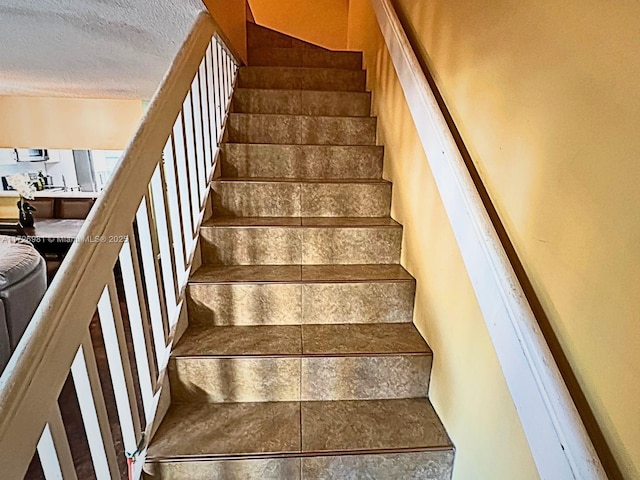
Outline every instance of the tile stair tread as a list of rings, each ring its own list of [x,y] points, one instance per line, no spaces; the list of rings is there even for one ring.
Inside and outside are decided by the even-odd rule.
[[[281,94],[288,92],[295,93],[330,95],[334,93],[347,94],[362,96],[369,96],[372,94],[368,91],[355,91],[333,90],[319,90],[307,89],[285,88],[281,89],[273,88],[247,87],[239,87],[234,90],[235,94],[254,91],[264,93],[271,92]],[[245,113],[243,112],[230,112],[233,113]]]
[[[284,402],[198,404],[194,403],[172,404],[147,452],[147,461],[261,458],[314,455],[320,453],[335,455],[365,453],[439,450],[454,449],[428,398],[411,399]]]
[[[355,119],[363,121],[368,121],[371,119],[376,119],[376,116],[368,116],[346,115],[325,115],[303,114],[274,113],[261,112],[259,113],[253,112],[232,112],[228,115],[237,117],[244,116],[280,117],[314,118],[342,119]],[[236,143],[247,143],[245,142],[233,142]],[[308,145],[307,143],[302,145]]]
[[[411,354],[432,355],[431,350],[412,323],[378,323],[374,324],[273,325],[243,326],[190,326],[178,343],[171,356],[175,358],[196,357],[252,357],[293,356],[297,357],[314,356],[354,356],[403,355]]]
[[[413,277],[399,264],[381,264],[377,265],[241,265],[203,265],[195,271],[191,278],[189,283],[300,283],[304,282],[341,283],[414,281]]]
[[[391,227],[395,228],[402,227],[397,222],[389,217],[237,217],[222,216],[218,217],[212,217],[204,222],[202,226],[205,228],[226,227],[308,227],[326,227],[347,228],[370,227]]]
[[[285,52],[294,51],[301,51],[305,52],[309,50],[315,51],[311,49],[303,47],[283,47],[264,45],[266,46],[256,46],[252,47],[252,51],[269,50],[276,50]],[[355,50],[333,50],[326,49],[322,50],[315,50],[316,53],[321,52],[328,54],[334,53],[341,54],[349,54],[361,56],[363,52]]]
[[[255,184],[260,183],[269,183],[322,184],[378,184],[391,185],[390,181],[384,179],[372,178],[362,178],[346,179],[342,178],[334,179],[306,179],[279,177],[220,177],[213,180],[214,183],[220,183],[224,182],[229,183],[251,183]]]
[[[279,73],[285,73],[288,71],[310,71],[310,72],[322,70],[326,70],[334,72],[336,71],[351,72],[364,72],[364,69],[352,69],[346,68],[324,67],[300,66],[281,66],[249,65],[247,66],[242,66],[241,69],[246,70],[269,71],[273,71]],[[238,87],[241,88],[256,88],[254,87]]]

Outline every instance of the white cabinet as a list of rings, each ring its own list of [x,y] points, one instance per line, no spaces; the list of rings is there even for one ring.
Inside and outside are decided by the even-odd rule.
[[[1,148],[0,151],[0,165],[7,165],[14,164],[16,163],[14,155],[14,150],[9,148]]]

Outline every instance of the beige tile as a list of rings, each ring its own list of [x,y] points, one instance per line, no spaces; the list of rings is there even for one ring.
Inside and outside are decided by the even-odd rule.
[[[290,115],[232,113],[229,116],[227,129],[229,142],[248,143],[299,144],[301,136],[302,118]]]
[[[244,325],[296,325],[302,322],[301,285],[294,283],[280,283],[246,284],[231,283],[229,284],[192,284],[188,286],[187,294],[189,321],[191,325],[210,325],[221,326]]]
[[[212,217],[204,222],[203,223],[203,228],[210,227],[261,227],[274,226],[285,227],[302,226],[302,217]]]
[[[225,283],[248,282],[296,282],[301,280],[302,267],[298,265],[268,266],[220,266],[204,265],[197,270],[190,279],[190,283]]]
[[[371,95],[369,92],[361,92],[301,91],[301,105],[300,114],[309,115],[334,116],[368,117],[370,115]]]
[[[336,69],[330,68],[267,67],[243,67],[239,69],[238,88],[288,89],[343,91],[365,91],[366,83],[366,72],[362,70]]]
[[[373,182],[345,183],[305,183],[301,185],[301,215],[305,217],[322,217],[326,216],[349,217],[388,217],[390,212],[391,198],[391,184],[384,182]]]
[[[307,265],[320,264],[388,264],[399,263],[402,240],[402,227],[364,227],[350,228],[333,226],[335,227],[323,227],[305,228],[302,235],[302,263]]]
[[[300,480],[300,458],[261,458],[259,459],[208,460],[199,460],[167,462],[154,462],[145,464],[146,479],[177,480]]]
[[[213,181],[212,196],[214,216],[242,216],[246,217],[259,216],[279,217],[294,216],[300,216],[300,185],[292,182],[228,181]]]
[[[349,283],[303,283],[302,288],[302,320],[303,324],[352,323],[360,323],[381,322],[385,323],[406,322],[412,322],[415,288],[415,283],[407,281],[369,283],[365,282]]]
[[[322,227],[369,227],[373,226],[382,227],[401,227],[398,223],[389,217],[304,217],[300,219],[303,226]]]
[[[302,459],[302,480],[379,480],[383,479],[406,480],[448,480],[452,479],[454,454],[453,448],[447,450],[359,455],[343,455],[306,457]]]
[[[233,98],[233,111],[236,113],[258,113],[281,114],[303,114],[302,92],[298,90],[279,90],[257,89],[236,89]]]
[[[203,262],[213,264],[242,265],[287,265],[300,263],[302,256],[302,230],[297,227],[269,226],[251,226],[245,227],[233,226],[227,227],[218,226],[211,228],[201,228],[200,233]]]
[[[301,327],[292,325],[271,326],[260,325],[258,326],[224,326],[204,327],[192,326],[188,329],[172,352],[173,357],[206,355],[215,356],[262,355],[296,355],[302,353]]]
[[[260,177],[265,178],[297,178],[299,174],[299,160],[296,154],[296,149],[304,148],[302,146],[267,144],[241,144],[227,143],[223,145],[221,161],[221,169],[223,177],[231,178],[235,177],[250,178]]]
[[[248,53],[249,65],[256,66],[308,67],[321,68],[341,68],[358,70],[362,68],[362,54],[359,52],[337,51],[327,51],[304,48],[294,48],[265,46],[265,47],[250,48]]]
[[[339,68],[359,70],[362,68],[362,52],[344,51],[331,51],[327,52],[316,50],[304,50],[302,58],[303,64],[302,66],[309,67],[324,67]]]
[[[271,89],[237,89],[234,94],[233,101],[233,113],[253,113],[278,114],[336,116],[363,117],[369,116],[371,99],[369,92],[349,92],[317,91]]]
[[[172,402],[198,402],[202,403],[223,402],[252,402],[295,401],[300,399],[300,358],[278,358],[258,357],[234,358],[179,357],[174,357],[169,363],[169,374]]]
[[[255,144],[224,144],[222,160],[222,177],[250,177],[329,179],[380,179],[382,174],[382,164],[383,148],[376,146],[297,145]]]
[[[303,49],[286,48],[268,47],[261,47],[249,49],[248,54],[248,64],[252,66],[271,66],[294,67],[303,67]]]
[[[401,399],[396,400],[345,401],[333,402],[302,402],[302,447],[305,452],[342,451],[374,449],[425,448],[450,447],[451,442],[428,399]]]
[[[320,116],[309,116],[305,117],[300,117],[299,130],[299,140],[295,143],[310,144],[349,145],[375,145],[376,141],[376,125],[377,119],[373,117],[342,117]]]
[[[343,354],[380,353],[431,353],[426,343],[412,323],[398,323],[392,324],[378,323],[376,324],[333,324],[303,325],[302,330],[302,345],[304,354]]]
[[[176,404],[172,406],[164,419],[149,448],[147,458],[151,461],[165,458],[238,454],[300,452],[300,404],[296,402],[283,402],[265,403],[200,404]]]
[[[413,277],[401,266],[396,264],[388,265],[355,265],[351,266],[331,265],[302,265],[302,280],[306,282],[310,281],[325,282],[373,281],[382,280],[404,280],[413,281]]]
[[[432,359],[430,355],[391,355],[385,356],[321,357],[303,358],[301,370],[302,378],[301,392],[302,400],[345,400],[411,398],[427,396]]]

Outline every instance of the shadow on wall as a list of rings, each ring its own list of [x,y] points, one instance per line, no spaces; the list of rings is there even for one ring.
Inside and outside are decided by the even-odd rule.
[[[423,52],[420,41],[412,28],[407,28],[411,23],[401,8],[396,5],[396,10],[442,111],[489,215],[507,253],[563,376],[602,461],[609,477],[613,480],[624,479],[621,471],[592,409],[555,331],[550,316],[557,319],[559,314],[554,309],[553,302],[546,301],[546,310],[527,271],[520,259],[516,248],[511,240],[468,149],[461,135],[428,67],[429,60]],[[453,30],[447,28],[446,22],[441,17],[442,5],[436,4],[430,16],[430,26],[421,30],[431,33],[430,48],[436,53],[440,44],[450,44],[446,37],[454,34]],[[535,172],[526,172],[518,171],[518,162],[514,160],[513,165],[503,165],[504,168],[511,168],[513,176],[535,174],[537,182],[541,186],[552,181],[553,172],[546,172],[540,169]],[[537,198],[534,194],[540,195],[545,189],[533,186],[527,194],[529,201],[523,208],[530,208],[545,203],[545,198]],[[465,68],[453,66],[457,60],[454,55],[446,55],[443,50],[433,55],[440,55],[440,61],[447,64],[445,71],[465,71]],[[606,99],[602,97],[591,96],[579,99],[592,105],[603,101],[602,110],[607,110]],[[548,152],[550,156],[557,145],[553,143],[553,136],[549,134],[548,145],[538,145],[539,150]],[[546,128],[551,132],[562,131],[562,125],[547,124]],[[594,275],[593,268],[606,269],[611,268],[605,262],[598,265],[592,265],[589,275]],[[585,191],[582,198],[585,202],[589,202],[589,192]],[[575,107],[579,111],[578,99],[574,97]],[[559,234],[571,235],[571,231],[564,231]],[[470,78],[461,82],[473,82],[475,79]],[[500,139],[492,138],[486,141],[500,141]],[[493,132],[493,137],[504,132]],[[584,238],[573,238],[579,243]],[[562,118],[556,118],[557,122],[563,122]],[[533,223],[534,215],[529,215]],[[560,190],[563,185],[556,185]],[[522,128],[530,128],[528,124]],[[585,296],[591,292],[583,292]],[[526,119],[519,120],[526,123]]]

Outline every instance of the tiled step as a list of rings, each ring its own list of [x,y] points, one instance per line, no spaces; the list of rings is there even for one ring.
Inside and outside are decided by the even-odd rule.
[[[267,47],[294,48],[304,48],[322,51],[328,51],[321,47],[267,28],[251,23],[247,23],[247,43],[250,51],[254,48]]]
[[[228,142],[237,143],[296,144],[359,145],[375,145],[376,139],[376,117],[352,117],[258,114],[233,113],[229,115],[226,134]]]
[[[228,178],[276,178],[309,179],[382,179],[383,146],[352,146],[245,144],[225,143],[222,148],[221,167],[222,176]]]
[[[453,446],[430,403],[425,399],[403,399],[399,400],[214,404],[178,404],[172,406],[149,447],[145,469],[147,478],[167,480],[189,479],[194,480],[214,479],[235,480],[297,480],[340,479],[449,480],[452,474],[453,462]]]
[[[306,265],[329,264],[390,264],[399,263],[402,238],[402,227],[390,218],[317,218],[287,217],[282,218],[260,217],[214,217],[204,223],[200,231],[202,257],[203,263],[235,265],[289,265],[302,264]]]
[[[215,216],[272,217],[388,217],[390,213],[391,197],[391,183],[381,180],[309,181],[299,181],[283,179],[219,179],[212,182],[212,192],[213,212]]]
[[[366,72],[362,70],[327,68],[279,67],[241,67],[238,74],[238,88],[245,88],[321,90],[342,91],[357,91],[364,92],[366,88]]]
[[[190,327],[174,350],[168,367],[173,402],[239,402],[317,400],[355,400],[397,398],[418,398],[427,396],[432,354],[412,323],[380,324],[363,324],[202,327]]]
[[[205,265],[197,270],[190,280],[187,291],[187,301],[190,325],[228,326],[375,323],[412,322],[415,288],[415,280],[399,265],[359,265],[339,266],[333,265],[299,266],[217,266]]]
[[[339,68],[359,70],[362,69],[362,52],[336,51],[327,51],[305,48],[286,48],[266,46],[268,47],[258,47],[249,49],[248,54],[248,65],[254,66],[308,67],[321,68]]]
[[[371,97],[369,92],[342,92],[303,90],[259,89],[252,89],[240,88],[235,91],[232,104],[234,113],[260,113],[333,116],[370,116]]]

